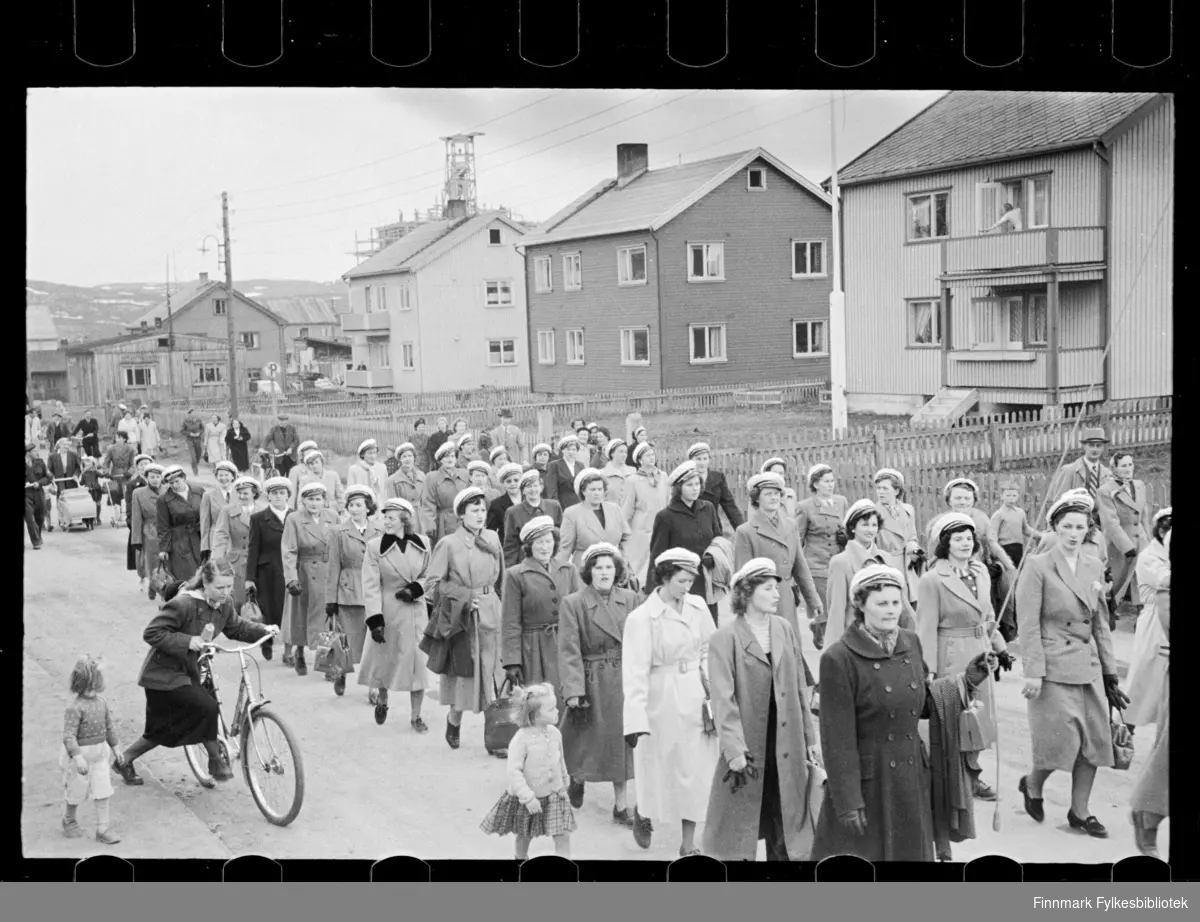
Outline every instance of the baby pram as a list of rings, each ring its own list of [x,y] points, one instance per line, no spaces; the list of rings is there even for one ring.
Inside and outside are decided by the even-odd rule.
[[[75,477],[56,478],[55,485],[57,490],[55,506],[58,526],[65,532],[76,526],[91,530],[95,527],[97,519],[96,504],[89,490],[83,487]]]

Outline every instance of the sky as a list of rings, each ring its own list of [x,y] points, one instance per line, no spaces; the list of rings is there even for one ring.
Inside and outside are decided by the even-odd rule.
[[[217,277],[216,239],[221,236],[221,192],[229,193],[233,277],[333,281],[355,265],[355,236],[437,202],[443,182],[445,151],[441,136],[474,130],[479,205],[504,206],[526,220],[544,220],[592,186],[615,175],[618,143],[647,143],[652,170],[761,146],[816,183],[831,173],[831,97],[828,91],[282,88],[67,88],[29,90],[27,98],[27,278],[80,286],[162,281],[168,272],[181,283],[205,271]],[[851,91],[836,93],[837,160],[844,164],[940,97],[943,91]]]

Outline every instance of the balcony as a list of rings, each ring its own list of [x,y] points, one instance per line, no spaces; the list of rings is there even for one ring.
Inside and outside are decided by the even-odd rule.
[[[391,316],[389,312],[380,311],[368,313],[346,313],[341,315],[341,329],[345,333],[388,334],[391,329]]]
[[[1104,229],[1100,227],[1078,227],[1074,228],[1049,228],[1007,233],[991,233],[945,240],[945,270],[948,274],[1010,270],[1022,268],[1104,263]]]
[[[393,386],[393,373],[391,368],[380,368],[371,370],[354,370],[345,372],[345,387],[349,390],[373,391],[378,390],[391,390]]]

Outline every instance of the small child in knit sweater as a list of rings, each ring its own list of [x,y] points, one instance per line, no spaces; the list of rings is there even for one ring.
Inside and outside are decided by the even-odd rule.
[[[90,794],[95,802],[97,821],[96,840],[110,846],[122,840],[109,829],[110,816],[109,801],[113,794],[108,758],[110,747],[114,753],[120,753],[120,748],[111,713],[105,700],[99,693],[105,688],[101,663],[85,653],[76,663],[70,676],[70,689],[76,696],[66,709],[64,720],[63,749],[60,755],[60,766],[63,770],[65,809],[62,824],[64,835],[70,838],[77,838],[83,835],[76,817],[77,808]]]
[[[485,833],[498,835],[515,834],[515,858],[519,861],[527,860],[529,845],[534,837],[547,835],[553,837],[556,855],[570,858],[570,834],[577,826],[567,793],[568,776],[560,732],[557,728],[558,712],[554,688],[548,682],[516,690],[520,727],[508,745],[507,765],[508,787],[480,825]]]

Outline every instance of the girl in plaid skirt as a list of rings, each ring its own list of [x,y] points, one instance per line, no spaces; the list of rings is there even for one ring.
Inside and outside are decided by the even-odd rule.
[[[570,857],[570,834],[577,826],[567,793],[568,775],[565,763],[561,734],[557,728],[558,710],[553,686],[544,683],[517,690],[520,727],[509,744],[507,763],[508,787],[482,822],[481,829],[486,833],[499,835],[516,834],[515,857],[519,862],[527,859],[530,842],[535,837],[547,835],[553,837],[557,856]]]

